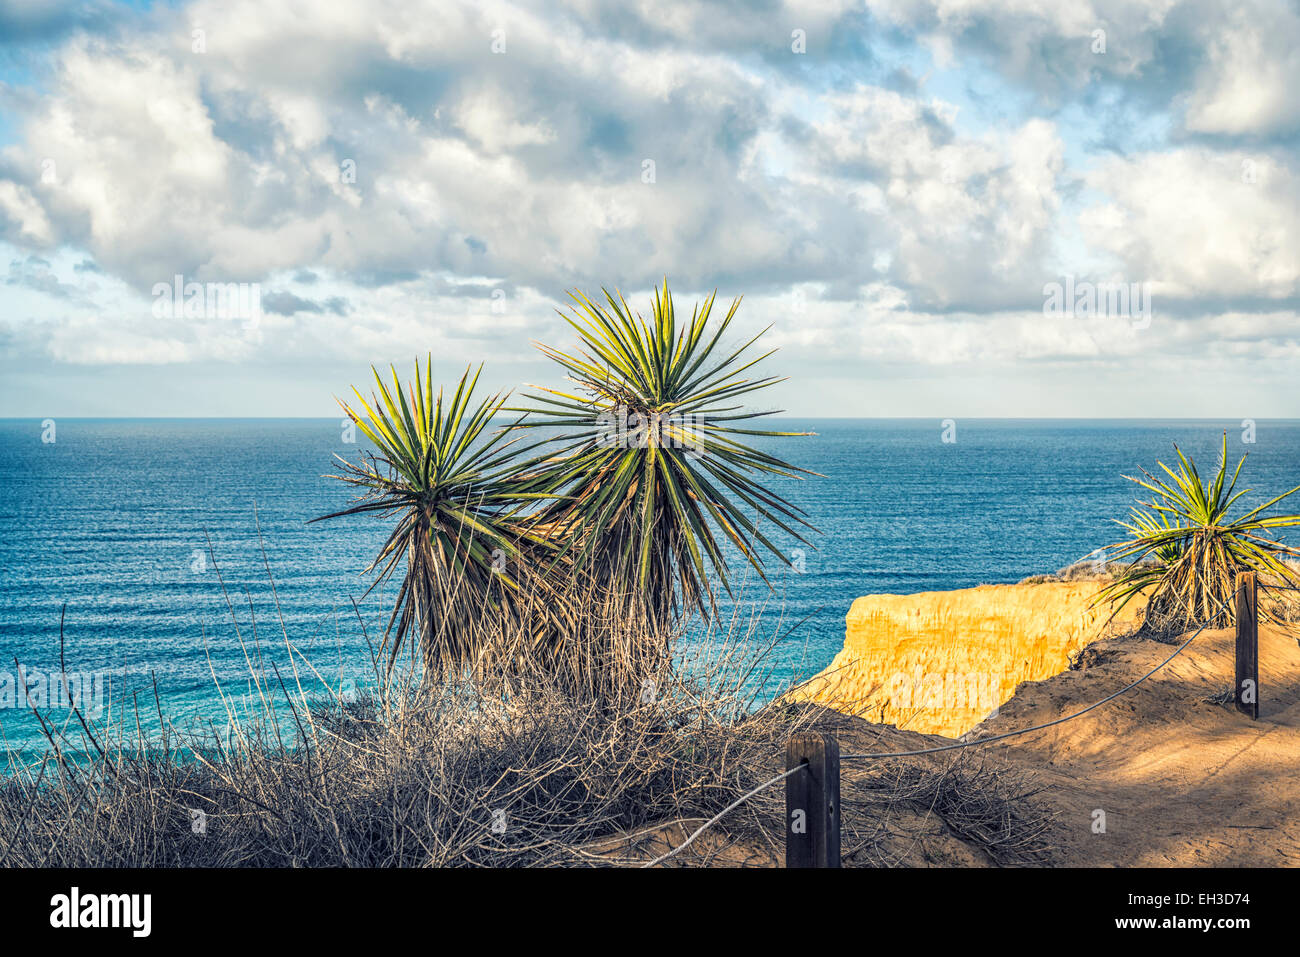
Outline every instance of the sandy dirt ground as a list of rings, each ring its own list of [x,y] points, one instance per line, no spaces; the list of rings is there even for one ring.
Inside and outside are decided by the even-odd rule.
[[[845,866],[991,866],[1028,863],[1043,866],[1300,866],[1300,632],[1263,625],[1260,635],[1260,716],[1257,722],[1218,701],[1233,686],[1234,632],[1206,630],[1180,655],[1132,691],[1090,713],[1048,729],[954,753],[891,760],[869,770],[860,762],[846,761],[842,773]],[[978,738],[1039,724],[1071,714],[1117,691],[1168,657],[1177,646],[1136,638],[1109,638],[1088,646],[1077,668],[1042,681],[1024,683],[996,715],[970,733]],[[942,776],[969,774],[972,767],[997,773],[998,786],[1029,795],[1016,803],[1025,816],[1010,829],[1044,835],[1041,852],[1032,860],[1010,860],[969,831],[949,794],[884,808],[861,799],[880,792],[883,767],[899,778],[923,768]],[[711,834],[680,854],[686,866],[780,866],[782,791],[776,787],[768,800],[772,825],[760,840],[733,841]],[[818,724],[836,732],[843,754],[911,750],[952,741],[823,711]],[[679,843],[696,825],[690,822],[647,831],[601,850],[646,861]]]
[[[1105,866],[1300,866],[1300,649],[1295,628],[1287,631],[1265,625],[1260,632],[1260,715],[1257,721],[1208,699],[1231,689],[1234,675],[1234,633],[1230,630],[1202,632],[1183,653],[1130,693],[1073,721],[988,747],[1021,767],[1034,768],[1048,788],[1042,796],[1060,814],[1054,863]],[[996,733],[1037,724],[1072,712],[1119,689],[1166,658],[1175,648],[1151,641],[1120,638],[1094,643],[1083,657],[1084,667],[1038,682],[1023,684],[995,719],[981,725],[976,734]],[[1094,833],[1095,811],[1105,811],[1105,833]]]

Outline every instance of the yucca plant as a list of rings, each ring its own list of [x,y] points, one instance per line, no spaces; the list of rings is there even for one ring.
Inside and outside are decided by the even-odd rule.
[[[1226,431],[1216,474],[1203,482],[1194,463],[1175,445],[1179,461],[1177,471],[1159,462],[1169,481],[1160,479],[1143,470],[1144,478],[1125,476],[1153,494],[1150,500],[1138,502],[1128,521],[1116,520],[1129,537],[1109,547],[1116,562],[1129,564],[1098,596],[1098,602],[1113,602],[1116,611],[1141,593],[1148,596],[1146,621],[1156,629],[1183,630],[1203,624],[1221,628],[1231,624],[1236,574],[1255,570],[1266,590],[1270,584],[1300,584],[1300,576],[1282,559],[1300,554],[1300,550],[1272,537],[1276,530],[1300,525],[1300,514],[1270,515],[1268,510],[1300,489],[1290,490],[1236,517],[1229,516],[1233,506],[1251,489],[1235,489],[1247,456],[1242,457],[1229,479]]]
[[[354,505],[312,521],[369,513],[396,518],[394,530],[365,572],[377,574],[372,589],[405,566],[384,637],[390,668],[404,645],[414,635],[426,666],[442,671],[471,664],[485,652],[480,640],[484,618],[533,616],[539,638],[559,606],[538,614],[533,607],[548,588],[533,570],[552,563],[541,555],[550,549],[544,537],[531,530],[526,514],[534,498],[511,478],[514,455],[504,429],[484,435],[491,418],[502,409],[505,399],[497,394],[473,406],[473,393],[482,369],[462,375],[449,402],[445,404],[441,387],[434,396],[430,356],[423,374],[417,361],[414,382],[404,391],[394,368],[391,389],[374,369],[376,389],[369,402],[354,388],[358,409],[339,399],[342,409],[378,450],[355,464],[339,457],[344,473],[332,477],[363,490]]]
[[[538,343],[538,348],[566,372],[571,390],[538,387],[521,428],[558,428],[542,445],[545,450],[524,469],[532,492],[556,496],[540,513],[563,538],[562,551],[581,572],[604,582],[624,613],[636,613],[661,633],[687,607],[708,616],[716,612],[714,581],[730,594],[732,583],[724,547],[728,542],[766,583],[765,557],[790,565],[790,560],[772,536],[783,534],[804,543],[803,531],[811,528],[802,511],[759,482],[763,477],[815,475],[747,444],[749,437],[795,436],[809,433],[743,428],[741,424],[770,413],[743,410],[736,400],[783,380],[773,376],[746,378],[745,374],[772,352],[747,355],[762,332],[735,348],[722,346],[741,301],[734,300],[722,321],[711,321],[716,292],[694,308],[689,321],[679,324],[667,280],[655,293],[650,321],[634,313],[622,297],[605,291],[601,305],[576,291],[567,321],[579,337],[580,348],[572,353]]]
[[[1182,555],[1184,550],[1185,536],[1177,531],[1182,528],[1178,519],[1164,513],[1154,513],[1145,508],[1134,507],[1130,511],[1130,521],[1118,523],[1130,533],[1132,541],[1155,538],[1159,540],[1151,550],[1149,557],[1162,566],[1174,565]]]

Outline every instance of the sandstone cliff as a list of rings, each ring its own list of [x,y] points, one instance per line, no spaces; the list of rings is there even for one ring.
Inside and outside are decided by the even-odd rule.
[[[791,695],[795,700],[810,700],[874,722],[957,738],[981,722],[1014,694],[1017,684],[1048,678],[1068,669],[1070,656],[1101,636],[1110,609],[1089,607],[1099,585],[1095,580],[1013,585],[990,585],[969,589],[901,595],[875,595],[857,598],[846,617],[846,642],[831,665]],[[1141,602],[1133,600],[1105,630],[1109,633],[1130,630],[1136,626]]]

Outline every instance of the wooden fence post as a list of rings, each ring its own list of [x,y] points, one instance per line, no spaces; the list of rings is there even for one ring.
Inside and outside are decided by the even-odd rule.
[[[840,868],[840,777],[838,740],[832,735],[812,732],[793,734],[787,741],[787,771],[805,765],[805,770],[789,775],[786,780],[786,868]]]
[[[1259,711],[1258,634],[1257,575],[1253,572],[1238,573],[1236,584],[1236,615],[1235,674],[1234,701],[1238,710],[1257,721]]]

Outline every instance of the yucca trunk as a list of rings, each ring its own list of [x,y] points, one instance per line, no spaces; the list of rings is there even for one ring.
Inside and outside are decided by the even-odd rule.
[[[1216,528],[1197,531],[1190,535],[1181,555],[1168,566],[1168,576],[1164,585],[1152,595],[1147,607],[1146,620],[1159,630],[1183,630],[1204,624],[1216,628],[1226,628],[1232,624],[1234,614],[1233,601],[1237,572],[1248,570],[1232,558]]]

